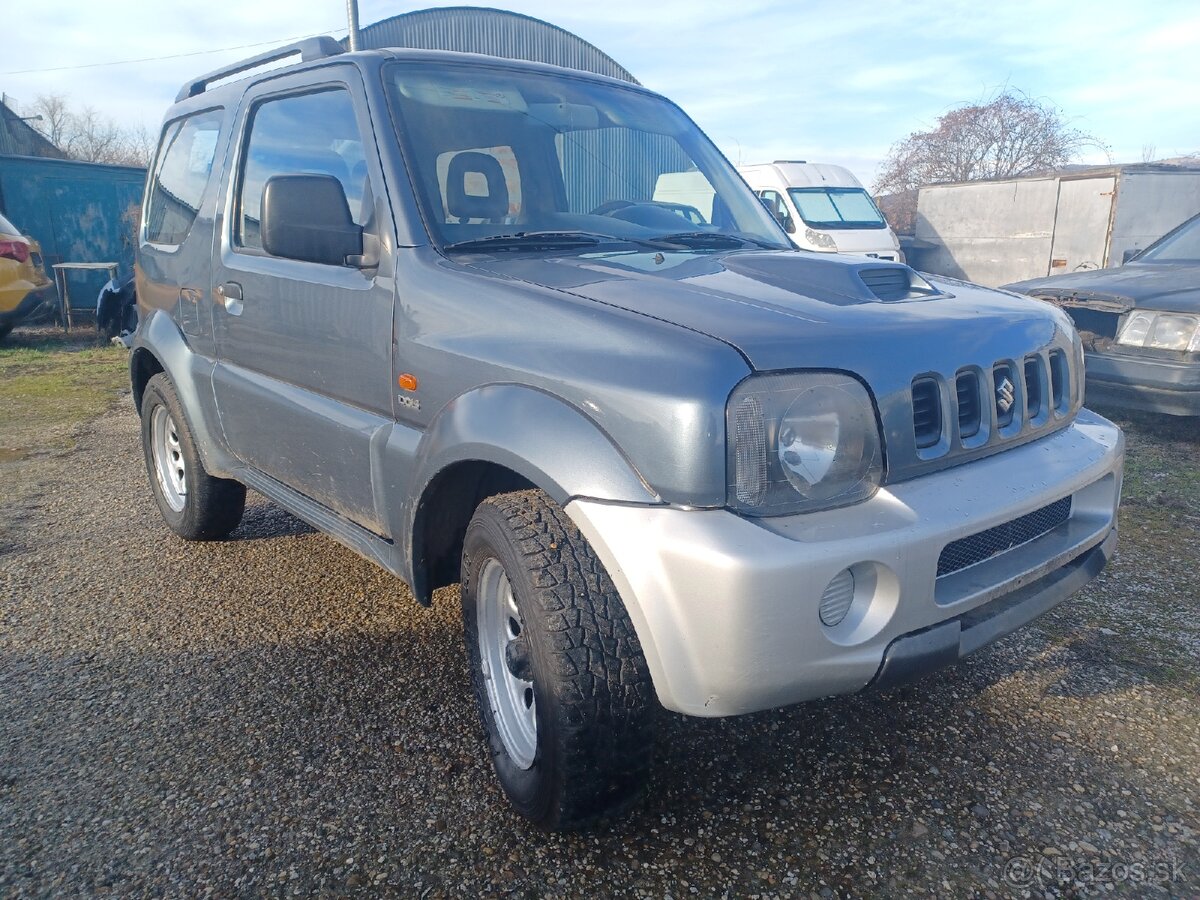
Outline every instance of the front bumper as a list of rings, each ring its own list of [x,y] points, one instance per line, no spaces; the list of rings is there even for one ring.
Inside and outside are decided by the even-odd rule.
[[[1072,426],[1038,441],[987,458],[883,488],[872,499],[848,508],[755,522],[724,510],[689,510],[572,500],[565,508],[604,562],[632,618],[663,706],[698,717],[733,715],[859,690],[875,681],[887,685],[959,658],[1045,612],[1094,577],[1113,550],[1123,462],[1123,438],[1117,427],[1084,409]],[[948,543],[1010,522],[1066,497],[1072,497],[1071,517],[1037,538],[951,574],[937,577],[938,559]],[[818,610],[826,586],[846,567],[855,572],[855,598],[844,620],[833,629],[821,623]]]
[[[1087,353],[1086,358],[1086,394],[1088,402],[1176,415],[1200,416],[1200,361],[1190,362],[1097,353]]]

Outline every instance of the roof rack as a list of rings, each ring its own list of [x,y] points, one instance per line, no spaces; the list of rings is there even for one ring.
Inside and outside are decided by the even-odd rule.
[[[177,95],[176,102],[202,94],[212,82],[231,76],[298,54],[301,62],[308,62],[340,54],[346,52],[339,42],[328,36],[320,36],[307,39],[279,48],[274,49],[208,73],[186,83]]]

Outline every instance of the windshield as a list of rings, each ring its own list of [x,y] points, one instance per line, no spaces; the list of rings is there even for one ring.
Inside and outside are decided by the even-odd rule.
[[[792,247],[778,225],[699,129],[671,103],[642,91],[573,77],[455,63],[399,62],[391,64],[387,78],[401,141],[431,238],[443,249],[521,249],[588,248],[607,241],[655,247],[655,239],[668,239],[663,248],[726,249],[744,246]]]
[[[1200,263],[1200,215],[1185,223],[1176,230],[1168,234],[1137,257],[1137,262],[1181,262]]]
[[[790,188],[789,193],[801,217],[809,227],[828,229],[886,228],[885,220],[869,195],[861,188],[829,188]]]

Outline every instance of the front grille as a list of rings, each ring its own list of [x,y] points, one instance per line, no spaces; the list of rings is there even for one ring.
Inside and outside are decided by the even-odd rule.
[[[972,372],[961,372],[956,379],[956,391],[958,407],[958,416],[960,436],[964,438],[970,438],[977,434],[981,426],[981,411],[978,374]]]
[[[1012,366],[1005,363],[996,365],[993,369],[993,395],[996,406],[996,419],[998,427],[1003,428],[1012,423],[1016,410],[1016,378]]]
[[[1027,417],[1033,419],[1041,415],[1043,402],[1042,391],[1041,362],[1039,357],[1028,357],[1025,362],[1024,367]]]
[[[937,576],[942,577],[962,570],[1036,539],[1066,522],[1071,517],[1072,497],[1066,497],[1035,511],[992,528],[948,544],[940,554],[937,567]]]
[[[1068,370],[1066,354],[1058,348],[1050,352],[1050,374],[1052,402],[1056,410],[1064,410],[1068,404],[1067,386],[1068,382]]]
[[[947,371],[927,370],[910,379],[907,402],[892,406],[885,414],[884,427],[888,436],[906,439],[891,442],[888,461],[889,481],[900,481],[932,469],[987,455],[1053,432],[1069,424],[1078,405],[1081,385],[1074,385],[1075,372],[1068,349],[1053,345],[1039,352],[987,361],[983,366],[966,365]]]
[[[942,430],[940,393],[937,382],[929,378],[918,378],[912,382],[913,424],[917,448],[924,449],[935,445],[940,441]]]

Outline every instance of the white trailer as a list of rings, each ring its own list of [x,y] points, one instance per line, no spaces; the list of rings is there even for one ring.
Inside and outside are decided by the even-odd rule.
[[[1039,277],[1121,265],[1127,254],[1144,247],[1200,211],[1200,168],[1143,164],[1088,169],[1063,175],[927,186],[920,188],[914,244],[909,252],[913,266],[925,271],[959,278],[992,287]]]

